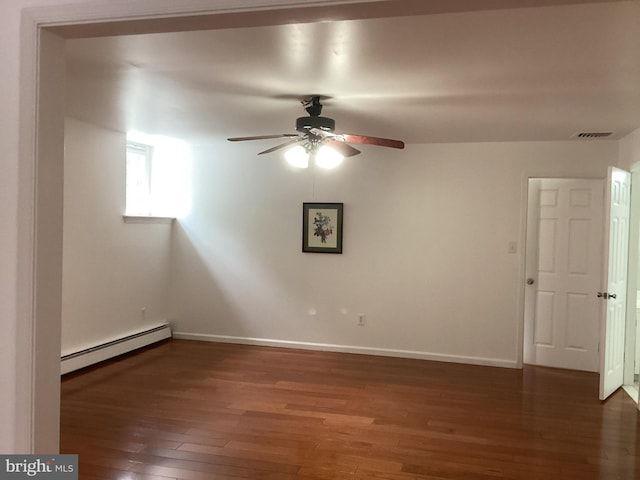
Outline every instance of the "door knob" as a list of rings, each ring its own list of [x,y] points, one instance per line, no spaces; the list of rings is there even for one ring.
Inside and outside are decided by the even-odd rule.
[[[527,278],[526,283],[528,285],[533,285],[535,282],[536,281],[532,278]]]
[[[613,293],[603,292],[597,292],[597,296],[598,298],[602,298],[606,300],[611,299],[616,299],[617,297],[617,295]]]

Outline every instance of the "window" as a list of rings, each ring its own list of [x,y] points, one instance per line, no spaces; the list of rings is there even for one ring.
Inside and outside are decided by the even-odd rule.
[[[190,149],[186,143],[171,138],[134,133],[127,135],[126,158],[126,196],[125,217],[174,218],[185,215],[190,208],[190,178],[191,158]]]
[[[153,153],[153,146],[138,143],[128,142],[126,153],[126,216],[151,216],[151,161]]]

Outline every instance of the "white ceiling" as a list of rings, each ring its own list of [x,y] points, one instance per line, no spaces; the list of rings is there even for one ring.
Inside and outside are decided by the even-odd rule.
[[[580,131],[611,131],[617,139],[640,126],[640,1],[616,1],[524,8],[481,10],[478,6],[491,3],[476,0],[475,11],[397,16],[390,9],[376,18],[310,22],[208,30],[72,39],[67,41],[68,115],[112,128],[173,136],[197,143],[237,136],[295,132],[295,117],[306,115],[297,99],[313,93],[326,97],[323,115],[336,119],[336,132],[396,138],[409,143],[492,141],[567,140]]]

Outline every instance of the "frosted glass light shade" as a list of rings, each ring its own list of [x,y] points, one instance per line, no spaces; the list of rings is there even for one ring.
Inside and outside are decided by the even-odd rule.
[[[300,145],[297,145],[286,151],[284,155],[287,162],[291,165],[298,168],[307,168],[309,161],[309,155],[305,148]]]
[[[343,160],[343,155],[338,152],[327,145],[320,147],[315,156],[315,161],[317,166],[321,168],[329,169],[334,168],[341,164]]]

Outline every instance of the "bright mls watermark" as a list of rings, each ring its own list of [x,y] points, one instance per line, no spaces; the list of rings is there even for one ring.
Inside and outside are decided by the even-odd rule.
[[[51,480],[78,480],[78,456],[66,454],[64,455],[0,455],[0,480],[11,479],[15,480],[20,479],[38,479],[45,478]]]

